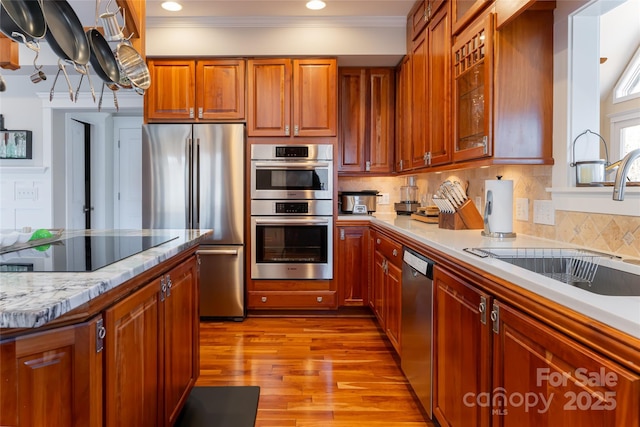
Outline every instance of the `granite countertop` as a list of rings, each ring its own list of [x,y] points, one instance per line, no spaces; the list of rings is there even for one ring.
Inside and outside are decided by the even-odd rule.
[[[556,241],[518,234],[514,239],[494,239],[481,236],[480,230],[452,230],[440,229],[437,224],[429,224],[414,220],[407,216],[398,216],[394,214],[375,214],[375,216],[355,215],[340,215],[337,220],[360,221],[368,221],[380,227],[422,243],[442,253],[454,257],[467,264],[481,269],[491,274],[612,327],[640,339],[640,297],[628,296],[605,296],[589,292],[493,258],[481,258],[462,250],[475,247],[526,248],[532,247],[543,248],[581,248],[574,245]],[[599,264],[640,275],[640,266],[624,262],[619,259],[602,258]]]
[[[196,245],[207,236],[211,234],[211,230],[194,230],[173,229],[169,230],[85,230],[65,231],[62,238],[84,235],[115,235],[136,236],[169,235],[176,238],[165,243],[126,258],[92,272],[80,273],[54,273],[34,272],[12,273],[6,272],[0,273],[0,328],[33,328],[41,326],[74,309],[168,259]]]

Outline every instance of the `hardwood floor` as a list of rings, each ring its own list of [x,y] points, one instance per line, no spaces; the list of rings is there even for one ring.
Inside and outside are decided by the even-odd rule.
[[[297,427],[350,427],[354,426],[381,427],[414,427],[435,426],[422,413],[401,370],[393,349],[372,318],[353,317],[335,318],[308,317],[304,318],[258,318],[250,317],[241,322],[201,322],[200,375],[197,385],[257,385],[261,387],[256,427],[292,426]]]

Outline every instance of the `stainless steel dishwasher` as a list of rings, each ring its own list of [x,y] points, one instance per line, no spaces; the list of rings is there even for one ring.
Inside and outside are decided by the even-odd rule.
[[[433,333],[433,261],[407,248],[404,247],[402,273],[402,312],[401,335],[401,367],[404,373],[427,414],[432,419]]]

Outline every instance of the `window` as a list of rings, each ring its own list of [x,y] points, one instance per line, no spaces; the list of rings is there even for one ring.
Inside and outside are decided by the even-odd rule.
[[[614,93],[614,103],[624,101],[633,98],[640,97],[640,46],[616,85]]]
[[[640,148],[640,114],[636,117],[626,118],[617,120],[614,118],[611,123],[612,131],[612,142],[613,152],[619,155],[613,158],[622,158],[632,150]],[[636,182],[640,182],[640,161],[636,161],[632,163],[628,176],[630,181]]]

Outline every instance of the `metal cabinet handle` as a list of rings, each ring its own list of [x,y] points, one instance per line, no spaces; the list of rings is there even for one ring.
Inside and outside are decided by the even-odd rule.
[[[201,106],[198,110],[198,118],[202,119],[203,117],[203,109]]]
[[[167,275],[167,297],[170,297],[171,295],[172,281],[170,275]]]
[[[320,303],[323,301],[323,297],[322,296],[318,296],[317,298],[316,296],[316,300],[319,304]]]
[[[160,300],[163,301],[165,300],[166,294],[167,285],[164,277],[161,277],[161,287]]]
[[[285,125],[285,136],[290,136],[290,129],[289,125]]]
[[[261,297],[261,301],[262,303],[266,303],[267,302],[267,298],[268,297],[265,296]]]
[[[381,242],[381,239],[377,239],[376,242],[378,244],[382,243]]]
[[[486,325],[486,298],[487,297],[481,296],[481,302],[480,302],[478,310],[479,310],[481,319],[480,319],[482,324]]]
[[[189,108],[189,118],[194,118],[194,108]]]
[[[299,127],[298,125],[294,125],[294,136],[299,136]]]
[[[397,256],[398,254],[398,253],[397,249],[393,249],[392,254],[394,255],[392,256]]]

